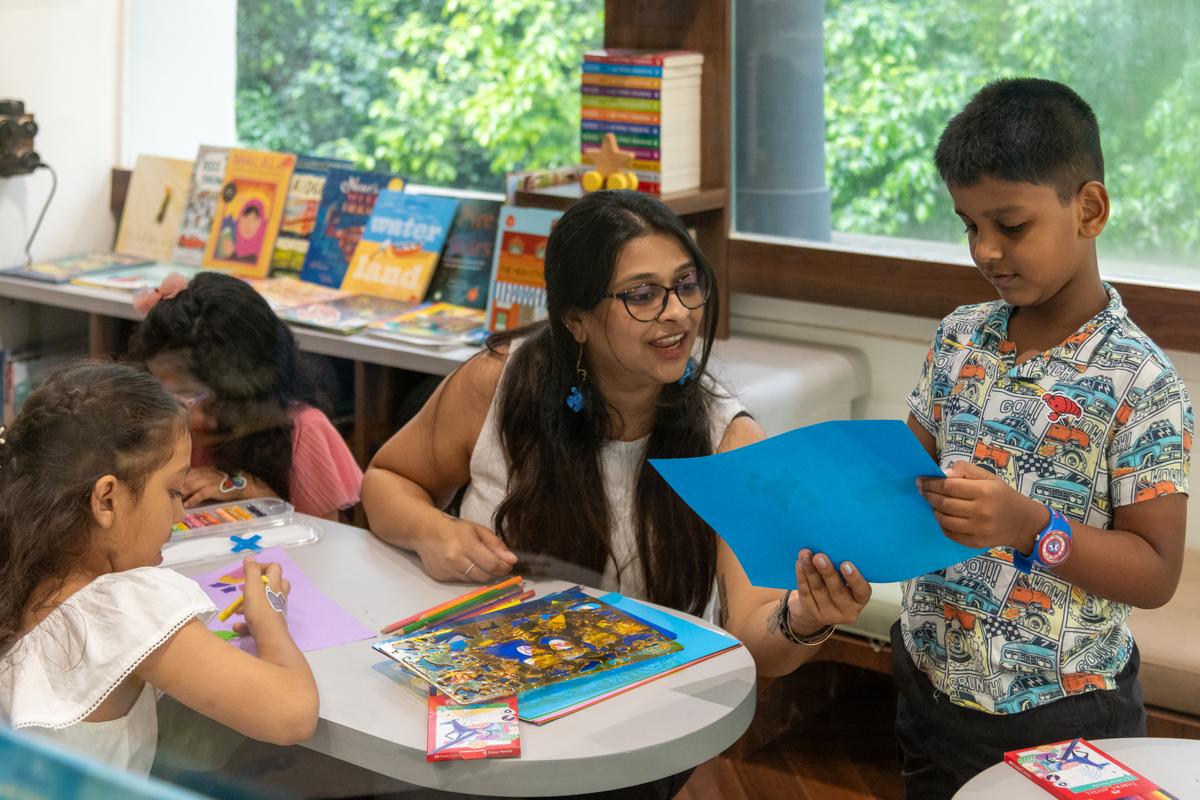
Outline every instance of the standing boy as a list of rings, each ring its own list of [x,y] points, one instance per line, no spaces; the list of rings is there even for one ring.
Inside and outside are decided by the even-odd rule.
[[[1092,738],[1145,735],[1145,717],[1138,678],[1138,652],[1125,622],[1132,606],[1153,608],[1170,600],[1179,579],[1184,539],[1192,411],[1186,389],[1165,354],[1130,320],[1116,290],[1100,280],[1095,243],[1110,213],[1098,127],[1092,109],[1067,86],[1046,80],[1009,78],[986,85],[946,127],[934,159],[964,224],[973,261],[999,294],[999,301],[959,308],[940,324],[910,403],[909,426],[950,477],[919,481],[946,535],[985,554],[904,583],[901,620],[892,629],[894,672],[899,692],[897,726],[908,798],[948,798],[974,774],[1001,760],[1006,750],[1082,736]]]

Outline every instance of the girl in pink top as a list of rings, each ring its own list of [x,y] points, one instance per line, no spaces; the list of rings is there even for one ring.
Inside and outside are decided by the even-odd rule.
[[[357,504],[363,475],[345,443],[322,410],[316,381],[301,357],[291,332],[256,291],[240,280],[221,273],[204,272],[188,283],[173,275],[141,305],[147,316],[133,336],[130,356],[144,365],[188,410],[193,443],[192,467],[184,485],[184,507],[256,497],[275,496],[288,500],[301,512],[336,520],[339,511]]]

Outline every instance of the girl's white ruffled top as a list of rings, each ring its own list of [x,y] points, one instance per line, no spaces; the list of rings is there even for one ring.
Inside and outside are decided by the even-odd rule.
[[[83,721],[126,679],[140,663],[194,617],[205,623],[217,609],[195,582],[169,569],[145,567],[100,576],[67,599],[0,656],[0,719],[14,728],[23,728],[114,766],[146,774],[153,762],[157,738],[156,691],[147,683],[128,715],[104,723]]]

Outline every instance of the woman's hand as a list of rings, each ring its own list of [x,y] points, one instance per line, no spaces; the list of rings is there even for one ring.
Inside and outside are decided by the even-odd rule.
[[[234,631],[240,635],[253,635],[254,631],[266,625],[278,624],[282,620],[286,627],[286,599],[290,592],[290,583],[283,578],[281,566],[276,563],[260,564],[252,558],[247,557],[243,563],[245,582],[243,589],[244,599],[240,612],[247,621],[233,625]],[[262,577],[266,578],[265,585]]]
[[[494,532],[475,523],[444,514],[441,524],[417,546],[416,551],[422,560],[425,571],[436,580],[446,581],[487,583],[494,578],[508,574],[518,559]]]
[[[830,625],[854,622],[871,597],[871,586],[850,562],[843,562],[839,572],[825,554],[813,555],[808,549],[800,550],[796,565],[797,590],[789,597],[789,623],[796,636],[809,636]]]

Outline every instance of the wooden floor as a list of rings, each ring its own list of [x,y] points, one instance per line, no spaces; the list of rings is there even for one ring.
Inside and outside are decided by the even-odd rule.
[[[760,689],[758,713],[748,733],[726,753],[699,766],[677,800],[768,800],[772,798],[795,798],[799,800],[859,800],[865,798],[898,799],[904,797],[893,730],[895,702],[890,676],[846,666],[822,663],[807,666]]]

